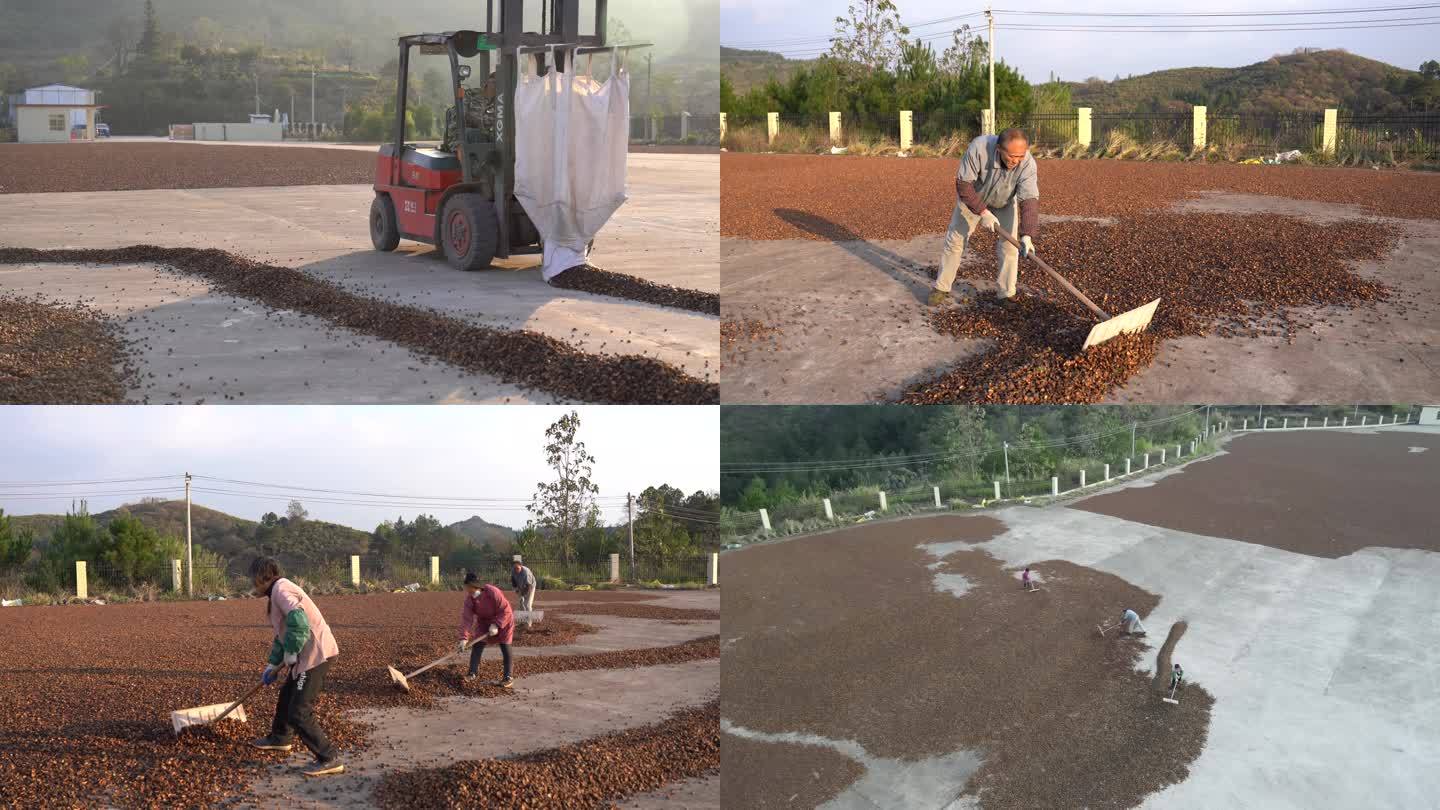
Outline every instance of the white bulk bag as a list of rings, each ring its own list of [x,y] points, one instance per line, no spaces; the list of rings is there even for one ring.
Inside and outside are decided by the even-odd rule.
[[[515,194],[545,242],[541,270],[546,281],[566,270],[584,263],[588,244],[626,198],[625,177],[629,135],[629,73],[619,61],[618,51],[612,51],[612,74],[603,84],[590,76],[588,58],[584,75],[576,75],[573,52],[567,72],[555,70],[553,49],[546,54],[547,74],[539,77],[527,66],[517,86],[515,107],[516,123]]]

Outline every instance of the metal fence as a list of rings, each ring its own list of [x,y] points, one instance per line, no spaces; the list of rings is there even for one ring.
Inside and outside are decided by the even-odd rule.
[[[632,116],[630,122],[630,141],[635,144],[658,145],[694,145],[699,146],[718,145],[720,140],[720,114],[701,114],[681,113],[658,116]]]
[[[1193,141],[1193,115],[1189,113],[1182,114],[1168,113],[1118,113],[1092,112],[1091,120],[1092,132],[1092,144],[1105,145],[1113,133],[1122,134],[1139,143],[1168,142],[1187,148]]]
[[[1440,158],[1440,112],[1406,114],[1368,115],[1340,114],[1337,119],[1337,150],[1370,153],[1392,153],[1395,159],[1413,159]]]
[[[1233,114],[1208,114],[1206,121],[1206,142],[1215,146],[1275,152],[1294,150],[1315,151],[1323,147],[1324,113],[1266,114],[1237,113]]]

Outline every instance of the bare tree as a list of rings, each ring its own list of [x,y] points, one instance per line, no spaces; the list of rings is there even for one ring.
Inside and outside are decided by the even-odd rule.
[[[116,76],[123,73],[131,58],[137,36],[137,28],[133,19],[126,17],[117,17],[110,22],[107,29],[106,38],[107,42],[114,54],[114,63]]]
[[[842,63],[860,65],[871,71],[892,66],[898,60],[904,38],[909,34],[909,28],[901,23],[898,9],[893,0],[860,0],[848,7],[848,17],[837,16],[835,34],[831,39],[830,55]]]
[[[976,70],[988,60],[988,45],[981,36],[972,34],[969,24],[952,31],[952,44],[945,49],[940,60],[940,67],[943,72],[953,75],[960,75]]]

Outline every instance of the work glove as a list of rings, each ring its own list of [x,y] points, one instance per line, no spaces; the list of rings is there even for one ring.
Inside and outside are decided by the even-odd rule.
[[[284,654],[283,663],[287,666],[294,666],[298,660],[298,653],[288,652]]]
[[[268,663],[262,674],[262,684],[267,686],[273,683],[277,680],[279,667]]]
[[[1021,246],[1019,250],[1019,254],[1020,258],[1028,258],[1032,256],[1037,252],[1033,244],[1031,236],[1025,235],[1020,237]]]
[[[987,209],[980,214],[980,226],[992,232],[996,231],[999,226],[998,218],[989,210]]]
[[[498,634],[498,628],[495,624],[490,624],[488,631],[488,636],[494,636]]]
[[[469,641],[465,640],[461,640],[458,644],[457,650],[457,654],[465,652],[468,646]]]

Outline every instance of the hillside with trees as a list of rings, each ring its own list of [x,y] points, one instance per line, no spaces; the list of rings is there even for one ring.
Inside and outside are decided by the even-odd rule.
[[[484,7],[445,0],[416,0],[402,8],[375,0],[268,0],[239,4],[214,0],[8,0],[0,6],[0,96],[51,82],[74,84],[101,91],[102,117],[116,134],[161,134],[172,123],[245,121],[247,113],[294,112],[294,121],[309,121],[313,72],[315,95],[314,119],[361,139],[380,138],[370,120],[384,121],[393,110],[399,35],[483,26]],[[716,0],[704,0],[683,12],[660,0],[615,0],[609,5],[611,42],[654,42],[653,48],[630,55],[632,112],[713,114],[718,108],[717,33],[704,14],[718,15]],[[450,96],[443,60],[431,56],[412,69],[411,110],[417,138],[439,137],[439,123]],[[539,2],[527,4],[527,31],[539,28]]]
[[[477,515],[464,520],[450,524],[447,528],[467,537],[477,544],[483,545],[487,544],[498,551],[507,551],[513,542],[516,532],[509,527],[489,522]]]

